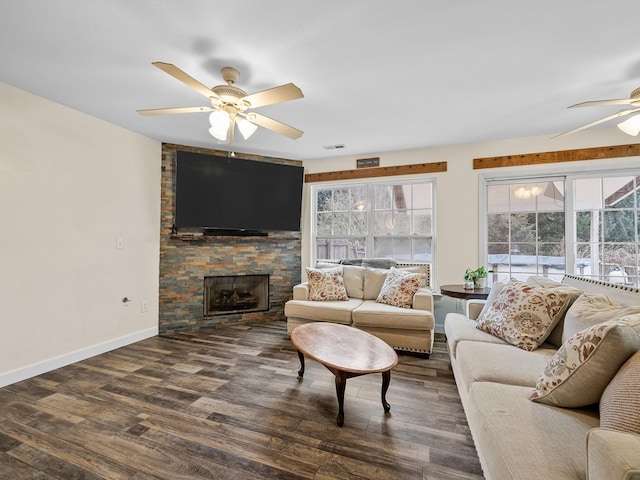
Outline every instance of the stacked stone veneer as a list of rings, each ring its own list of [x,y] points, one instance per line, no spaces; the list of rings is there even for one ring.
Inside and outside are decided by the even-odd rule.
[[[226,152],[163,143],[162,152],[162,167],[159,302],[159,332],[196,329],[230,323],[244,323],[255,321],[284,320],[284,303],[292,297],[293,286],[300,282],[301,258],[301,235],[297,232],[271,232],[265,237],[217,236],[188,238],[184,236],[172,234],[174,214],[174,187],[176,156],[178,150],[225,156]],[[203,285],[205,276],[232,275],[245,275],[250,274],[270,274],[270,308],[268,312],[241,313],[203,317]],[[298,161],[261,157],[236,153],[237,158],[301,165]]]

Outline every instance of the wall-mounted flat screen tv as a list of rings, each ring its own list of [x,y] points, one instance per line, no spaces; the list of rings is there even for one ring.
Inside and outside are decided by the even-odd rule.
[[[304,178],[304,167],[298,166],[182,151],[178,151],[176,168],[175,209],[175,228],[202,228],[211,230],[230,231],[300,231],[302,192]]]

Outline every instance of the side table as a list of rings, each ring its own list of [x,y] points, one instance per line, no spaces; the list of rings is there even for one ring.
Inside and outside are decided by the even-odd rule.
[[[444,285],[440,287],[440,292],[444,295],[465,300],[474,299],[486,300],[488,297],[491,290],[490,288],[485,288],[465,289],[462,284],[453,284],[449,285]]]
[[[479,300],[486,301],[491,290],[490,288],[485,288],[465,289],[462,284],[452,284],[450,285],[444,285],[440,287],[441,294],[451,297],[465,300],[465,312],[467,317],[469,317],[469,300]],[[483,303],[481,302],[470,302],[473,303]]]

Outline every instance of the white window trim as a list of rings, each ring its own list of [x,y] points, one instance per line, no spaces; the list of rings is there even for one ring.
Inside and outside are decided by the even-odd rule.
[[[432,187],[432,210],[433,214],[432,229],[432,252],[431,271],[430,277],[433,285],[435,285],[436,271],[435,263],[437,243],[436,219],[437,213],[437,207],[436,203],[437,197],[436,191],[437,185],[437,177],[415,177],[399,176],[390,181],[388,177],[378,180],[364,179],[356,179],[331,182],[320,182],[312,184],[310,189],[311,213],[311,217],[310,257],[311,265],[315,265],[317,261],[317,247],[316,243],[317,233],[316,223],[317,207],[317,189],[355,186],[360,185],[386,185],[431,183]],[[373,219],[373,209],[368,211],[368,219],[369,225],[372,225]],[[371,245],[367,244],[367,249],[374,247]],[[368,237],[367,242],[370,241]]]
[[[479,189],[479,203],[478,207],[479,223],[479,243],[478,257],[482,262],[486,260],[488,255],[487,236],[487,186],[491,184],[501,184],[520,182],[563,180],[565,184],[565,238],[570,240],[565,242],[565,251],[566,273],[574,274],[575,258],[574,248],[575,229],[573,200],[574,196],[573,187],[573,181],[577,179],[614,177],[621,176],[640,176],[640,168],[627,167],[617,167],[609,168],[602,166],[598,166],[587,171],[583,168],[576,168],[560,171],[548,169],[535,170],[529,169],[525,171],[519,170],[517,175],[509,175],[510,172],[482,173],[478,175]]]

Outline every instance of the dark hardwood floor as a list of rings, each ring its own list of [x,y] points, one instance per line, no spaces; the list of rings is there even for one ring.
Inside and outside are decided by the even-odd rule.
[[[342,428],[336,425],[337,404],[333,374],[316,362],[307,359],[304,379],[298,379],[299,358],[286,333],[284,322],[230,326],[196,332],[167,334],[148,339],[0,389],[0,479],[219,479],[223,480],[292,479],[482,479],[482,474],[450,369],[443,338],[439,338],[430,359],[400,353],[398,366],[393,370],[387,398],[392,411],[385,415],[380,400],[381,375],[369,375],[348,379],[345,397],[345,422]]]

